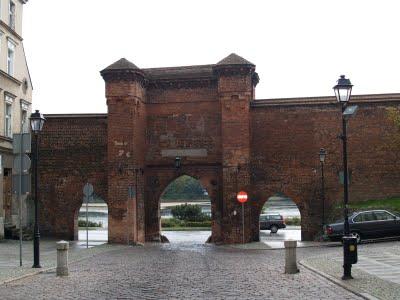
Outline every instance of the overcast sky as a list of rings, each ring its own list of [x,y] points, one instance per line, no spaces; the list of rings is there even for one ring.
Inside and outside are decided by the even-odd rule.
[[[307,96],[320,96],[333,95],[332,87],[340,74],[345,74],[353,81],[355,94],[384,93],[400,92],[400,1],[336,0],[301,0],[247,1],[222,0],[202,1],[145,0],[30,0],[24,7],[23,33],[25,49],[34,87],[33,108],[39,109],[44,113],[82,113],[107,111],[104,93],[104,82],[98,72],[123,56],[139,67],[163,67],[215,63],[233,52],[256,64],[260,79],[256,92],[256,99]]]

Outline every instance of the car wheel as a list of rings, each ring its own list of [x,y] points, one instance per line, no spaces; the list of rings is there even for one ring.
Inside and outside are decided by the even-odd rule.
[[[277,233],[278,231],[278,227],[275,225],[271,226],[271,230],[270,228],[271,233]]]
[[[351,234],[354,238],[355,236],[357,240],[357,244],[360,244],[362,239],[360,233],[356,232],[352,232]]]

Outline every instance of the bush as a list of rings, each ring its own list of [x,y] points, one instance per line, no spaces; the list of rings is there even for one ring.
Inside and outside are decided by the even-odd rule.
[[[211,221],[209,220],[205,221],[199,222],[190,222],[192,221],[185,222],[185,227],[203,227],[207,228],[211,227]]]
[[[88,227],[103,227],[103,226],[102,222],[98,222],[98,223],[96,222],[88,221]],[[78,227],[86,227],[86,220],[78,220]]]
[[[187,221],[198,222],[210,220],[210,217],[202,212],[200,206],[198,205],[183,204],[173,207],[171,210],[173,217],[178,219]]]
[[[291,225],[300,226],[301,224],[301,219],[298,217],[293,217],[289,218],[286,218],[285,220],[285,224],[287,225]]]
[[[161,219],[161,225],[163,228],[178,227],[182,227],[184,223],[183,221],[173,218],[169,218],[167,219]]]

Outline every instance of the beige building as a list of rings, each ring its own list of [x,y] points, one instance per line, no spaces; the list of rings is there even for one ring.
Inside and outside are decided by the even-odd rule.
[[[13,228],[18,228],[18,214],[19,208],[17,199],[12,193],[12,165],[13,161],[12,144],[12,139],[13,133],[20,133],[22,125],[25,131],[28,130],[28,119],[31,113],[32,91],[32,84],[28,68],[24,51],[22,35],[22,21],[23,5],[29,0],[0,0],[0,240],[4,235],[4,227]],[[24,198],[23,205],[23,226],[29,222],[28,206]]]

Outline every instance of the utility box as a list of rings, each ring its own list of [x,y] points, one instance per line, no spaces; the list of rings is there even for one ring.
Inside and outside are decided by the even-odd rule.
[[[352,236],[345,236],[341,239],[343,239],[344,257],[345,264],[356,264],[358,260],[357,247],[357,238]]]

